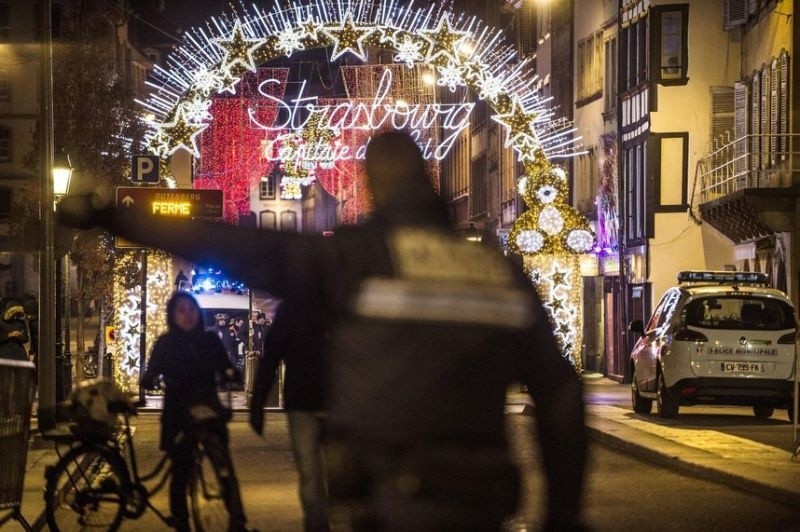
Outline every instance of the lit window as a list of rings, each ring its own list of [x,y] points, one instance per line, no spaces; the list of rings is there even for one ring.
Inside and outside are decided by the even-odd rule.
[[[276,195],[276,177],[274,173],[270,173],[270,175],[262,177],[260,182],[259,191],[259,196],[261,200],[271,199],[275,199]]]

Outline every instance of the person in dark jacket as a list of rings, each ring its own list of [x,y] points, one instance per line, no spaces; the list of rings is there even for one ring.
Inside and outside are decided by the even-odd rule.
[[[5,305],[5,309],[0,320],[0,358],[4,358],[21,361],[27,361],[28,357],[24,344],[28,342],[29,338],[25,318],[25,313],[23,308],[19,303],[14,300],[8,300]]]
[[[250,424],[258,434],[263,434],[264,416],[263,408],[276,379],[277,371],[281,360],[285,361],[284,406],[287,412],[291,445],[299,477],[299,493],[304,519],[304,531],[309,532],[326,532],[331,529],[321,445],[324,397],[323,384],[323,363],[324,325],[320,312],[306,311],[294,301],[283,301],[280,306],[264,343],[264,354],[259,364],[250,407]]]
[[[159,337],[154,345],[141,385],[146,389],[154,386],[158,376],[163,376],[166,386],[161,423],[161,448],[167,452],[173,465],[170,489],[170,507],[177,530],[189,530],[187,499],[187,485],[193,464],[191,440],[178,436],[187,431],[192,424],[190,408],[199,405],[210,407],[218,416],[208,429],[216,434],[227,452],[228,438],[224,410],[217,393],[217,380],[222,379],[234,379],[236,374],[221,343],[214,333],[204,331],[199,305],[192,295],[186,292],[176,292],[168,302],[167,313],[168,332]],[[244,530],[245,520],[235,474],[232,473],[228,506],[231,521],[229,530]]]
[[[547,492],[545,529],[566,530],[580,526],[586,443],[581,385],[574,368],[561,356],[540,298],[524,272],[494,250],[466,241],[450,229],[446,208],[425,175],[422,154],[409,134],[390,132],[373,137],[366,151],[366,169],[375,207],[374,216],[360,226],[339,228],[333,237],[272,232],[200,221],[167,219],[121,211],[111,207],[95,208],[90,197],[65,198],[59,205],[61,221],[76,227],[102,226],[133,241],[164,249],[199,263],[214,262],[252,287],[297,303],[312,312],[324,312],[329,339],[326,348],[326,441],[331,501],[356,528],[406,530],[497,529],[518,505],[519,479],[509,456],[504,410],[507,387],[515,381],[524,384],[534,400]]]
[[[215,315],[216,323],[214,330],[215,333],[221,342],[231,365],[235,366],[238,361],[238,352],[236,332],[231,324],[228,323],[229,319],[228,315],[221,313]]]
[[[257,352],[259,356],[263,356],[264,352],[264,343],[270,327],[267,323],[266,315],[259,312],[257,315],[253,325],[253,350]]]

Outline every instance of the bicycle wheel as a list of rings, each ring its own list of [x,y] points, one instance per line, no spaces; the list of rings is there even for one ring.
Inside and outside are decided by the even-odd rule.
[[[45,494],[46,516],[50,530],[65,532],[81,530],[116,530],[122,521],[126,495],[130,488],[130,482],[127,469],[121,457],[112,451],[101,448],[82,446],[71,450],[51,469],[46,473],[47,479]]]
[[[196,452],[195,467],[188,487],[191,505],[192,520],[196,532],[211,532],[228,529],[231,523],[242,522],[243,511],[237,482],[229,454],[219,440],[213,436],[207,436],[199,444]]]

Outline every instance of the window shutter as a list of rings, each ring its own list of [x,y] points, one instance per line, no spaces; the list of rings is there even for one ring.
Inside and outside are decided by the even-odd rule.
[[[717,146],[721,146],[729,143],[734,130],[734,87],[717,86],[711,87],[712,107],[711,141],[717,141]]]
[[[752,170],[757,170],[760,164],[759,157],[760,148],[759,147],[760,119],[761,101],[760,97],[761,87],[761,77],[759,72],[755,72],[752,79],[751,88],[751,143],[750,157]]]
[[[758,11],[759,5],[759,0],[746,0],[745,4],[747,5],[747,13],[749,17],[749,15],[753,15]]]
[[[723,8],[723,26],[726,31],[734,29],[745,24],[747,20],[747,4],[746,0],[725,0]]]
[[[779,116],[779,122],[780,144],[781,160],[785,160],[788,155],[789,146],[788,139],[789,128],[788,125],[789,111],[788,102],[789,80],[789,59],[788,54],[785,50],[779,57],[779,77],[780,75],[779,102],[780,109]]]
[[[764,65],[761,72],[760,107],[760,146],[761,156],[760,166],[763,170],[768,165],[769,135],[769,127],[770,111],[769,106],[770,100],[769,96],[770,86],[770,70],[768,65]]]
[[[770,148],[770,164],[774,165],[777,161],[776,153],[778,148],[778,132],[779,113],[778,104],[779,100],[778,91],[779,84],[778,73],[778,63],[777,59],[773,59],[770,68],[770,128],[769,132],[770,136],[769,142]]]
[[[748,93],[748,86],[746,81],[735,82],[734,89],[734,137],[735,139],[734,150],[735,159],[734,168],[737,184],[737,189],[745,188],[745,186],[749,165],[747,160],[748,152],[748,141],[747,137],[748,123],[748,108],[749,104]]]
[[[533,17],[533,6],[526,4],[519,10],[519,24],[521,56],[524,57],[528,55],[534,51],[534,40]]]

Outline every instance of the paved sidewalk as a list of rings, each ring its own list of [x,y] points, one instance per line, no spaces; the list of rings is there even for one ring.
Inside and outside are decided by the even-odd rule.
[[[629,387],[596,375],[584,379],[587,418],[586,423],[590,438],[594,440],[650,462],[654,462],[677,472],[720,483],[792,506],[800,508],[800,461],[792,462],[792,453],[786,450],[708,428],[688,428],[668,426],[646,416],[633,413],[629,405]],[[510,394],[507,409],[509,413],[532,413],[533,405],[527,394]]]

